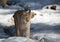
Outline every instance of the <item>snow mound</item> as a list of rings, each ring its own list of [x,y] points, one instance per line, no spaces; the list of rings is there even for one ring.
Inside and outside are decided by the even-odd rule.
[[[60,42],[60,37],[59,39],[60,36],[56,34],[46,34],[48,33],[44,34],[45,33],[37,34],[39,33],[35,34],[31,37],[34,39],[39,41],[40,42]]]
[[[22,37],[11,37],[7,39],[1,39],[0,41],[3,42],[38,42],[36,41],[28,38]]]

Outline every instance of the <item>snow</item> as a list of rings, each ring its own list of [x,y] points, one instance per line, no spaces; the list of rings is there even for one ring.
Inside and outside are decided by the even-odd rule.
[[[60,24],[60,19],[59,21],[60,17],[60,13],[55,14],[57,13],[53,14],[55,13],[49,13],[51,14],[47,13],[39,12],[42,10],[33,10],[31,11],[36,13],[36,17],[35,15],[34,18],[31,19],[31,23],[36,23],[34,24],[39,23],[44,23],[50,25],[55,25]],[[8,26],[13,25],[15,25],[10,23],[8,21],[11,17],[12,19],[12,17],[14,13],[10,14],[7,14],[13,11],[15,10],[7,10],[9,9],[5,10],[7,9],[0,9],[1,12],[0,13],[1,14],[0,17],[0,23],[3,23],[4,25],[8,24]],[[3,13],[6,13],[6,14],[3,15]],[[41,13],[43,16],[40,16]],[[4,12],[2,11],[4,10]],[[4,22],[5,20],[5,24]],[[43,9],[43,11],[44,11],[44,10]],[[8,17],[8,18],[7,19],[7,17]]]
[[[0,42],[38,42],[36,40],[28,39],[30,38],[20,37],[11,37],[7,39],[0,39]]]
[[[7,38],[7,37],[9,37],[9,35],[7,35],[7,34],[3,33],[4,31],[1,29],[5,27],[0,27],[0,30],[1,32],[0,32],[0,37],[6,37],[7,39],[0,39],[1,42],[38,42],[39,41],[39,42],[60,42],[60,34],[59,33],[60,33],[60,10],[58,9],[60,6],[57,6],[58,7],[56,11],[55,10],[51,10],[51,9],[45,9],[44,7],[42,10],[39,9],[39,10],[32,10],[32,12],[35,12],[37,14],[34,16],[34,18],[31,19],[31,37],[32,39],[24,38],[24,37],[10,37],[10,38]],[[14,13],[17,9],[0,9],[0,25],[5,26],[6,29],[7,27],[10,27],[10,29],[15,27],[10,27],[10,26],[13,26],[14,25],[14,22],[11,19]],[[13,31],[10,31],[10,32],[13,32]],[[33,41],[32,39],[34,39]],[[14,33],[11,33],[14,34]],[[35,41],[38,40],[38,41]],[[12,8],[13,6],[11,8]],[[6,27],[6,26],[8,26]],[[42,14],[42,15],[41,14]]]
[[[37,14],[32,20],[31,18],[31,23],[44,23],[49,25],[53,25],[60,24],[60,19],[59,21],[60,17],[60,13],[54,14],[53,12],[52,14],[50,13],[51,14],[40,12],[41,10],[40,11],[34,10],[32,11],[35,12]],[[40,16],[41,13],[43,16]],[[43,9],[43,11],[44,11],[44,10]]]

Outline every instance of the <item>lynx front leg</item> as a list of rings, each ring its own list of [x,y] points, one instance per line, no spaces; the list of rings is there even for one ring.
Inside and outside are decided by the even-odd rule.
[[[16,36],[21,36],[22,38],[23,34],[23,30],[20,28],[19,29],[19,24],[18,27],[16,29]]]
[[[16,30],[17,32],[17,36],[21,36],[22,38],[23,34],[23,28],[22,30],[23,26],[21,19],[21,17],[20,19],[18,15],[17,20],[17,26],[16,24],[17,28],[17,30]]]
[[[21,37],[23,37],[23,30],[21,28],[19,31]]]
[[[20,36],[20,34],[18,22],[17,15],[15,16],[14,14],[14,19],[16,30],[16,36]]]
[[[14,19],[16,30],[16,36],[23,36],[23,32],[21,28],[22,28],[22,26],[20,22],[20,19],[18,15],[14,15]]]
[[[23,37],[21,36],[23,36],[23,31],[19,26],[21,25],[17,25],[16,31],[16,35],[19,36]]]
[[[20,36],[20,32],[19,28],[16,28],[16,36]]]
[[[29,38],[30,38],[30,22],[27,22],[26,27],[26,37]]]

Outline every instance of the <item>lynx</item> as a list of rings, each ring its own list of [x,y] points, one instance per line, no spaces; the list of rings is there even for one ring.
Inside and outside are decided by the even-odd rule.
[[[26,11],[22,10],[18,10],[18,12],[17,10],[13,16],[16,28],[16,35],[19,36],[23,36],[24,31],[24,29],[26,33],[26,37],[29,38],[30,36],[30,22],[31,18],[33,18],[36,14],[33,12]]]

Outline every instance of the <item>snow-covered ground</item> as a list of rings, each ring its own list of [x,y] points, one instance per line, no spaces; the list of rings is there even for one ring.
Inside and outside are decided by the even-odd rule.
[[[1,39],[0,42],[39,42],[37,40],[33,40],[28,38],[22,37],[11,37],[7,39]]]
[[[35,12],[37,14],[34,16],[34,18],[31,19],[31,38],[39,41],[39,42],[41,41],[41,42],[60,42],[60,10],[57,8],[57,10],[45,9],[44,8],[42,10],[32,10],[32,12]],[[13,20],[12,20],[13,18],[12,17],[15,11],[16,11],[16,9],[0,9],[0,30],[1,32],[0,32],[0,37],[3,38],[5,37],[6,38],[6,37],[9,37],[9,35],[7,35],[6,33],[4,33],[3,28],[9,28],[9,29],[13,29],[13,30],[11,30],[13,33],[12,34],[14,34],[14,31],[13,30],[14,30],[14,26],[13,26],[14,24]],[[8,42],[8,40],[11,40],[11,41],[9,41],[9,42],[12,42],[13,41],[13,42],[18,42],[18,40],[23,40],[19,38],[11,38],[11,39],[3,40],[2,42]],[[24,41],[25,39],[23,38],[24,39],[23,41],[19,41],[19,42],[28,42],[28,41]],[[34,41],[29,41],[29,42],[34,42]],[[15,39],[17,39],[17,41],[15,41]],[[14,39],[14,41],[13,40]],[[58,6],[57,6],[58,7]],[[28,40],[28,39],[27,39]]]

